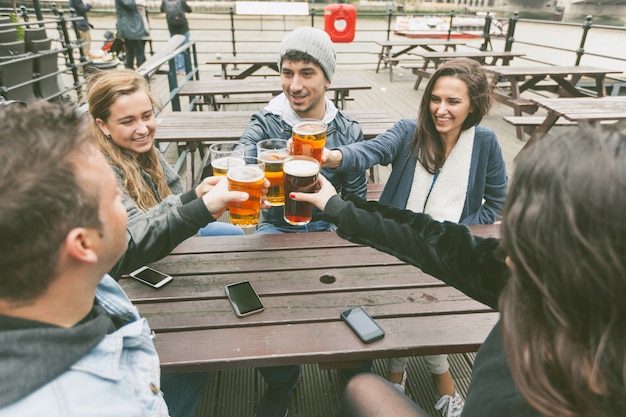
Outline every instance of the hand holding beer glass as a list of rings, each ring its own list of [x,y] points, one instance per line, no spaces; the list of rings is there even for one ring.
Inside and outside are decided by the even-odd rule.
[[[284,209],[284,218],[287,223],[294,225],[303,225],[307,224],[311,221],[313,206],[311,203],[293,200],[289,196],[292,192],[315,193],[320,167],[320,163],[313,157],[293,155],[291,158],[283,163],[284,179],[285,204]]]
[[[227,160],[227,175],[230,191],[242,191],[248,193],[249,197],[246,201],[231,202],[229,205],[230,219],[231,223],[239,226],[243,228],[254,227],[258,224],[262,198],[263,198],[263,188],[265,180],[264,163],[257,158],[251,157],[229,157]]]
[[[257,142],[257,157],[264,162],[265,168],[265,175],[270,183],[270,187],[268,191],[266,201],[272,206],[283,206],[285,201],[284,194],[283,171],[283,163],[290,158],[287,147],[287,140],[281,139],[268,139]]]
[[[303,121],[295,125],[292,130],[292,154],[312,157],[321,162],[326,140],[326,133],[327,127],[325,123],[319,120],[313,119],[304,119]]]
[[[243,158],[244,156],[245,146],[237,142],[224,142],[212,144],[209,148],[210,154],[210,160],[214,176],[226,176],[227,172],[227,158],[232,157],[236,157]]]

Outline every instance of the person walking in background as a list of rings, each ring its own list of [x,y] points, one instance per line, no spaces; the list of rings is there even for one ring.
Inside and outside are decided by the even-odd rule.
[[[130,225],[140,220],[154,218],[162,213],[177,210],[182,206],[190,205],[193,210],[189,214],[206,220],[205,226],[198,231],[201,236],[233,235],[245,234],[238,226],[216,220],[199,200],[212,186],[211,179],[206,179],[195,188],[184,192],[181,178],[173,170],[155,145],[156,119],[153,108],[158,108],[158,103],[151,94],[148,83],[143,76],[134,71],[124,69],[120,70],[103,71],[90,77],[87,84],[87,98],[90,113],[93,119],[90,129],[95,145],[100,149],[114,169],[123,192],[123,202],[127,210]]]
[[[578,127],[558,137],[545,137],[519,155],[504,208],[500,240],[472,236],[467,227],[451,222],[437,222],[426,214],[411,212],[349,196],[342,199],[322,176],[319,193],[292,193],[293,200],[311,202],[324,211],[324,218],[336,224],[338,235],[357,244],[364,244],[393,255],[456,288],[474,299],[500,311],[500,318],[477,352],[462,417],[612,417],[625,414],[626,406],[626,303],[626,221],[626,135],[613,127]],[[370,373],[354,376],[346,386],[339,417],[425,417],[429,415],[383,378]]]
[[[185,13],[191,13],[192,11],[191,7],[187,4],[186,0],[162,0],[160,10],[165,13],[167,23],[170,36],[177,34],[185,35],[185,43],[189,43],[190,39],[190,33],[189,24],[187,19]],[[179,72],[185,72],[185,61],[183,55],[177,55],[175,58],[176,70]]]
[[[145,62],[145,43],[150,35],[145,4],[145,0],[115,0],[116,13],[117,19],[117,36],[124,40],[125,48],[125,67],[129,69],[134,69]]]
[[[507,183],[506,167],[495,132],[478,124],[491,108],[492,98],[486,73],[476,61],[463,58],[448,61],[435,72],[426,86],[419,109],[419,119],[402,119],[385,133],[371,140],[326,151],[324,166],[336,168],[341,171],[362,170],[378,164],[394,166],[379,201],[397,208],[426,213],[440,221],[452,221],[470,225],[495,223],[504,205]],[[458,417],[462,412],[463,400],[455,388],[446,355],[423,356],[439,397],[435,407],[443,417]],[[408,358],[389,358],[386,377],[404,393],[406,383]]]
[[[81,50],[84,57],[88,57],[89,52],[91,48],[91,25],[88,21],[87,14],[92,8],[93,4],[93,0],[76,0],[68,0],[68,7],[74,9],[77,16],[83,17],[76,23],[78,28],[80,39],[82,44]]]

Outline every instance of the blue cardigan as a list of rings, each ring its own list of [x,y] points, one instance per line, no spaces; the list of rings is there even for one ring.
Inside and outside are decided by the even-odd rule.
[[[374,139],[336,148],[342,152],[343,158],[339,170],[363,170],[378,164],[386,166],[392,164],[392,171],[379,200],[383,204],[405,209],[412,185],[417,159],[414,153],[410,153],[410,144],[417,126],[417,119],[402,119],[391,128]],[[460,222],[464,224],[490,224],[496,221],[503,207],[507,186],[506,166],[495,133],[486,127],[476,126],[467,192]]]

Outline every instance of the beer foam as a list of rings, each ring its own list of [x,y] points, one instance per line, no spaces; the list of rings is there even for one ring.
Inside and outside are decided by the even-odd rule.
[[[227,161],[228,157],[221,157],[223,158],[218,158],[212,161],[211,164],[214,168],[222,169],[222,170],[226,171],[227,167]]]
[[[287,159],[289,155],[286,150],[267,150],[269,151],[264,151],[257,157],[263,161],[267,163],[275,163],[282,162]]]
[[[230,169],[227,174],[228,178],[229,178],[235,181],[244,182],[255,182],[265,177],[265,173],[258,166],[252,165],[242,165]]]
[[[291,160],[284,163],[283,168],[284,173],[294,176],[303,177],[312,176],[316,175],[319,171],[319,165],[315,162],[307,160]]]
[[[294,130],[298,133],[306,135],[316,135],[326,131],[326,125],[322,123],[308,122],[304,122],[294,126],[293,130]]]

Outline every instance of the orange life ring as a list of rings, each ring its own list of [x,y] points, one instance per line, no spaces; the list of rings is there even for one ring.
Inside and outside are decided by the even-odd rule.
[[[345,43],[353,41],[355,34],[357,12],[355,6],[348,4],[328,4],[324,10],[324,30],[329,34],[332,41]]]

